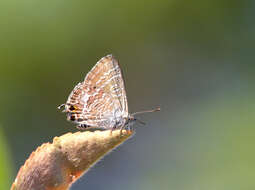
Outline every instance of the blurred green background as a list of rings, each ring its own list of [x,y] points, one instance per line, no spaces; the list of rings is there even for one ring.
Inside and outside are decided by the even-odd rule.
[[[161,106],[162,112],[144,115],[139,118],[148,123],[146,127],[137,126],[135,136],[92,168],[83,178],[73,185],[72,190],[91,189],[131,190],[129,189],[143,190],[169,189],[178,190],[226,190],[255,189],[255,153],[254,149],[255,137],[255,102],[254,98],[255,66],[254,44],[255,40],[255,1],[249,0],[195,0],[121,1],[111,1],[23,0],[1,0],[0,5],[0,131],[0,189],[8,189],[15,178],[19,168],[34,149],[41,144],[70,131],[76,131],[73,124],[66,121],[64,114],[57,110],[57,106],[65,102],[70,92],[100,58],[110,53],[114,54],[121,64],[125,76],[130,112]]]

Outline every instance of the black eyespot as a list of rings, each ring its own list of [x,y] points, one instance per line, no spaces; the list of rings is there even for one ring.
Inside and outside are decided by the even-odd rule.
[[[81,124],[81,126],[80,124],[81,128],[85,128],[89,127],[89,126],[85,124]]]
[[[75,116],[73,115],[71,115],[70,118],[71,121],[74,121],[75,120]]]
[[[72,104],[69,108],[71,112],[72,111],[76,109],[75,108]]]
[[[96,86],[94,86],[93,89],[96,89]]]

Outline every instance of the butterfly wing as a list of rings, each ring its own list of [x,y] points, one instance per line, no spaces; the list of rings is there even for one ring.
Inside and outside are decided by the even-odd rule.
[[[127,100],[124,82],[122,72],[117,60],[111,55],[108,55],[99,60],[97,63],[87,75],[84,81],[76,86],[70,95],[66,104],[66,109],[69,114],[68,119],[69,119],[83,125],[102,128],[111,128],[117,125],[122,125],[125,121],[128,116],[128,109]]]

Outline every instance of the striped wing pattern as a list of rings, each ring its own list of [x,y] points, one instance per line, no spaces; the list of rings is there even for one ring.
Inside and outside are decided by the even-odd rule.
[[[75,122],[81,125],[86,127],[107,128],[111,128],[120,126],[124,125],[128,116],[128,109],[127,100],[124,82],[122,72],[117,60],[111,55],[107,55],[98,61],[91,71],[86,76],[84,81],[76,85],[75,87],[69,96],[67,102],[65,106],[65,110],[67,113],[67,119]]]

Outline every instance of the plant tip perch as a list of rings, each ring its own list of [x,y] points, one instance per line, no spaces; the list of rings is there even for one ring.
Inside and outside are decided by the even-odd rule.
[[[128,130],[123,130],[120,136],[120,130],[115,130],[111,132],[107,130],[105,131],[96,131],[92,132],[88,131],[83,132],[69,133],[54,138],[52,143],[47,143],[43,144],[34,151],[31,154],[19,171],[17,176],[10,190],[66,190],[70,188],[71,184],[75,182],[80,177],[101,158],[133,135],[135,132]]]

